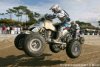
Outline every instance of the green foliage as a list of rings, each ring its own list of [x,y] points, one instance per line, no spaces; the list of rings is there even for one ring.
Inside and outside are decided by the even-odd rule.
[[[33,15],[33,12],[30,10],[25,6],[19,6],[17,7],[13,7],[13,10],[15,10],[16,16],[19,17],[23,15],[24,13],[24,15],[28,15],[29,21],[30,22],[35,22],[36,21],[35,17],[39,17],[40,15],[40,14],[36,12],[35,11]]]
[[[88,29],[86,28],[91,29],[95,29],[97,28],[90,23],[83,22],[79,21],[76,21],[76,23],[78,23],[80,25],[81,29]]]
[[[17,25],[18,27],[18,25],[23,26],[29,26],[35,23],[37,21],[29,22],[20,22],[15,20],[7,19],[0,19],[0,25],[4,24],[8,26],[9,25],[15,25],[13,26]]]
[[[35,23],[33,22],[29,22],[27,23],[23,23],[23,26],[29,26]]]
[[[0,25],[4,24],[7,25],[22,25],[22,22],[18,22],[14,20],[8,19],[1,19],[0,21]]]

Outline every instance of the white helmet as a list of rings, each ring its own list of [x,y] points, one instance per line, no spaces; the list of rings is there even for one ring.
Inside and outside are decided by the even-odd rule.
[[[56,5],[53,5],[50,9],[50,10],[54,10],[58,11],[62,9],[60,7],[57,3]]]

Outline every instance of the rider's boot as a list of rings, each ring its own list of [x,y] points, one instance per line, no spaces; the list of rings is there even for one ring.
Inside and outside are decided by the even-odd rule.
[[[52,41],[54,41],[54,43],[60,43],[62,42],[58,39],[56,39]]]
[[[55,43],[61,43],[61,39],[60,41],[61,37],[61,33],[59,31],[57,39],[53,40]]]

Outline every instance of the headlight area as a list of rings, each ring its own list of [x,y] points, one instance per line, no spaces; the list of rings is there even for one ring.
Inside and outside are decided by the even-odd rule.
[[[35,32],[38,32],[40,28],[36,27],[34,27],[34,28],[29,31]]]
[[[36,27],[31,27],[33,28],[29,28],[28,27],[29,31],[31,31]]]

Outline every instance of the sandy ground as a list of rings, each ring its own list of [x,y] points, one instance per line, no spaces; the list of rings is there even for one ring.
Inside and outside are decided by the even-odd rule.
[[[50,51],[48,46],[46,46],[43,56],[37,58],[31,57],[29,57],[22,51],[17,50],[14,46],[14,43],[13,42],[16,35],[0,35],[0,66],[14,67],[21,66],[25,66],[38,67],[42,66],[45,67],[49,66],[50,67],[62,67],[66,66],[65,67],[69,66],[69,67],[73,66],[74,67],[74,66],[79,67],[77,66],[82,67],[87,67],[91,66],[90,67],[95,65],[96,66],[100,67],[100,36],[84,36],[86,41],[85,42],[85,43],[82,48],[82,52],[80,56],[78,58],[74,59],[72,59],[67,56],[65,51],[61,51],[61,52],[54,54],[56,53],[53,53]]]

